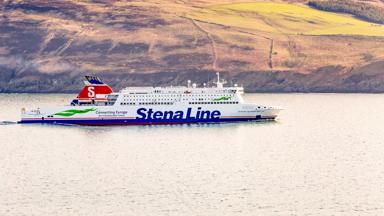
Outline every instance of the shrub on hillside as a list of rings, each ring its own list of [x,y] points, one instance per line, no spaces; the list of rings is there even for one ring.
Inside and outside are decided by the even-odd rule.
[[[316,9],[323,10],[333,12],[337,12],[348,13],[353,15],[361,19],[371,22],[379,23],[380,24],[384,24],[384,9],[375,6],[370,4],[360,2],[356,2],[348,0],[326,0],[322,1],[316,0],[309,0],[308,5]]]

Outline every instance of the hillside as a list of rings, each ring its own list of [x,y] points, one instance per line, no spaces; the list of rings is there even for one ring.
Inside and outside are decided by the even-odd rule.
[[[0,2],[1,11],[0,34],[0,92],[75,92],[81,87],[81,76],[87,74],[100,75],[116,89],[129,85],[174,85],[185,84],[188,79],[203,83],[213,79],[215,71],[221,71],[227,80],[245,85],[246,91],[280,92],[384,92],[384,25],[367,21],[351,14],[318,10],[309,6],[305,0],[275,1],[252,1],[245,3],[235,0],[223,1],[219,4],[212,0],[188,1],[174,0],[124,1],[95,0],[91,1],[59,0],[10,0]],[[384,3],[378,0],[369,2],[372,7],[383,8]]]
[[[347,0],[312,0],[308,2],[308,5],[314,8],[327,11],[345,13],[351,14],[360,19],[380,24],[384,24],[384,8],[379,6],[381,4],[372,4],[372,2],[367,2],[361,1],[359,2]]]

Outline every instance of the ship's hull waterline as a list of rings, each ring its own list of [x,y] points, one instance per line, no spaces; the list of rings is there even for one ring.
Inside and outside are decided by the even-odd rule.
[[[47,120],[35,119],[23,119],[17,123],[21,124],[47,124],[68,125],[72,125],[95,126],[106,126],[141,125],[160,125],[183,124],[188,124],[219,123],[242,122],[248,122],[252,121],[256,122],[267,121],[271,121],[275,120],[276,116],[272,116],[268,117],[264,117],[242,118],[221,118],[217,120],[201,120],[197,121],[189,120],[172,120],[164,121],[162,120],[144,121],[133,119],[74,119],[51,119]]]

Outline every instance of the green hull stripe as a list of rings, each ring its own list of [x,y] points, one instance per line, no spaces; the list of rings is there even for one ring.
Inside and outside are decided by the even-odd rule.
[[[212,100],[215,101],[228,100],[229,100],[233,97],[229,96],[228,97],[222,96],[224,97],[217,98]]]
[[[97,110],[94,108],[89,108],[91,109],[77,110],[73,109],[67,110],[57,113],[56,113],[53,115],[68,117],[72,116],[76,114],[82,114],[86,113]]]

